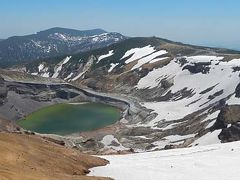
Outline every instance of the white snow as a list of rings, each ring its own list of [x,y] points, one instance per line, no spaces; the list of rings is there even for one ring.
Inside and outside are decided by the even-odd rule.
[[[67,104],[74,105],[79,105],[88,104],[90,102],[71,102],[73,103],[69,103]]]
[[[50,78],[50,73],[48,71],[48,67],[44,67],[46,66],[42,63],[43,64],[39,64],[38,68],[38,72],[31,73],[31,75],[37,75],[48,78],[49,76]]]
[[[105,148],[110,148],[118,151],[119,150],[128,150],[128,148],[123,147],[119,141],[112,135],[107,135],[105,136],[104,136],[101,142],[104,144]],[[114,141],[120,145],[118,146],[114,146],[110,144]]]
[[[56,33],[53,34],[50,34],[49,37],[55,39],[63,41],[68,42],[68,45],[77,44],[81,44],[86,42],[90,42],[95,43],[107,41],[111,39],[118,42],[119,38],[115,38],[110,35],[109,33],[105,33],[97,35],[91,36],[72,36],[68,34]],[[34,41],[33,43],[36,45]]]
[[[167,52],[166,50],[161,50],[157,51],[155,48],[150,45],[140,48],[134,48],[127,51],[121,59],[121,60],[128,57],[130,57],[126,60],[125,63],[127,64],[137,60],[138,61],[136,65],[133,66],[131,70],[133,70],[139,68],[143,65],[150,62],[151,61],[155,60],[155,62],[159,60],[163,60],[162,58],[157,60],[154,59],[157,58],[157,57],[168,53]]]
[[[73,75],[72,71],[66,78],[63,79],[65,80],[69,80]]]
[[[212,121],[207,125],[205,129],[212,127],[216,121],[217,120],[214,120]]]
[[[160,58],[157,58],[150,61],[149,63],[153,63],[164,60],[170,58],[168,57],[164,57]]]
[[[208,146],[198,146],[190,148],[178,149],[135,154],[123,155],[118,155],[100,156],[110,161],[110,164],[103,166],[91,169],[90,176],[97,176],[110,177],[116,180],[194,180],[239,180],[240,154],[240,142],[233,142],[231,143],[210,145]]]
[[[224,57],[211,56],[202,55],[200,56],[191,56],[187,57],[190,63],[191,61],[191,63],[198,62],[205,62],[218,61],[222,60]]]
[[[216,111],[214,113],[210,114],[208,114],[206,118],[200,122],[205,122],[209,120],[212,120],[206,127],[205,129],[212,127],[216,121],[217,118],[220,112],[220,110]]]
[[[78,69],[82,71],[79,71],[79,74],[72,79],[69,79],[69,81],[75,81],[81,77],[84,76],[84,75],[90,68],[93,63],[94,59],[92,59],[88,61],[84,66],[85,67]]]
[[[109,73],[120,63],[114,63],[116,64],[112,63],[110,64],[111,66],[108,71]]]
[[[238,104],[239,106],[240,102],[240,98],[235,97],[235,94],[234,94],[225,102],[229,105],[237,105]]]
[[[69,56],[67,57],[57,65],[56,65],[54,73],[52,77],[53,78],[57,78],[59,74],[62,69],[62,66],[68,62],[71,58],[71,56]]]
[[[222,130],[220,129],[221,130],[216,130],[212,132],[210,132],[204,135],[198,139],[194,141],[195,142],[191,144],[194,146],[197,145],[201,146],[206,145],[216,144],[221,143],[218,137],[218,136]]]
[[[195,111],[190,107],[185,107],[185,101],[183,100],[179,101],[175,101],[177,102],[171,101],[155,102],[151,102],[143,103],[143,106],[147,107],[148,109],[152,109],[159,114],[158,115],[154,120],[147,124],[147,126],[151,126],[153,127],[155,123],[159,122],[161,120],[167,120],[165,121],[175,120],[183,118],[187,115]]]
[[[40,64],[39,63],[38,70],[39,73],[38,74],[43,77],[47,77],[46,78],[50,77],[50,72],[48,72],[48,68],[47,66],[46,68],[44,63]]]
[[[66,35],[59,33],[54,33],[54,36],[64,41],[65,41],[69,40],[67,35]]]
[[[164,137],[164,139],[162,139],[159,141],[154,142],[154,143],[152,144],[157,146],[152,149],[153,150],[154,150],[158,148],[161,149],[165,147],[166,145],[173,144],[179,144],[183,143],[185,139],[193,138],[196,135],[194,134],[190,134],[188,135],[183,135],[185,136],[177,135],[172,135]]]
[[[175,123],[172,123],[167,126],[161,129],[164,130],[168,130],[173,128],[182,123],[183,122],[179,122]]]
[[[166,50],[159,50],[161,51],[157,51],[138,60],[137,64],[134,66],[133,66],[131,70],[137,69],[138,68],[147,63],[151,61],[157,57],[168,53],[167,52]]]
[[[192,57],[186,57],[187,64],[191,64],[194,62],[211,62],[209,72],[205,74],[201,73],[197,73],[193,74],[187,70],[183,70],[180,64],[177,59],[172,60],[169,64],[161,68],[155,69],[149,73],[138,82],[136,88],[141,89],[149,88],[150,89],[161,85],[161,80],[166,79],[170,82],[174,84],[165,94],[169,91],[175,93],[180,91],[185,88],[193,94],[191,97],[181,99],[177,98],[169,101],[159,102],[153,102],[143,103],[144,106],[157,112],[158,114],[157,118],[156,118],[148,124],[143,125],[148,126],[154,127],[159,120],[174,120],[183,118],[187,115],[192,113],[220,100],[234,93],[236,87],[239,82],[239,72],[233,72],[232,68],[236,66],[240,66],[240,60],[235,59],[228,62],[219,61],[223,59],[222,57],[210,56],[194,56]],[[222,90],[223,90],[223,93],[211,100],[207,97]],[[211,87],[215,87],[211,91],[201,94],[199,93]],[[235,99],[234,102],[240,102],[240,101]]]
[[[124,62],[127,64],[138,59],[139,59],[152,53],[156,50],[155,49],[154,47],[151,47],[151,45],[146,46],[141,48],[136,48],[128,50],[125,54],[121,59],[123,59],[130,56],[131,54],[132,56]]]
[[[196,135],[194,134],[189,134],[187,135],[172,135],[164,137],[166,139],[167,139],[171,142],[179,141],[182,140],[194,137]]]
[[[43,77],[49,78],[50,77],[50,73],[48,72],[46,72],[40,75]]]
[[[214,113],[206,115],[208,116],[201,122],[204,122],[208,120],[217,118],[218,114],[219,116],[220,110],[218,110],[216,111]]]
[[[103,55],[99,56],[97,63],[99,63],[101,60],[111,56],[115,53],[112,53],[115,51],[111,50],[108,52],[108,54]]]
[[[80,73],[75,77],[70,81],[75,81],[81,77],[85,72],[82,72]]]
[[[110,39],[109,34],[110,33],[101,33],[103,34],[90,36],[87,38],[89,38],[93,41],[91,42],[101,42],[106,41]]]
[[[43,69],[44,68],[44,64],[40,64],[38,67],[38,72],[41,72]]]

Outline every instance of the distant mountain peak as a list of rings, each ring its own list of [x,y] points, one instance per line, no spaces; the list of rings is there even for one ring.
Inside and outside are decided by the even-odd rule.
[[[0,66],[4,66],[14,64],[18,62],[26,61],[57,56],[65,54],[73,54],[90,50],[105,47],[123,40],[127,38],[119,33],[108,32],[102,29],[80,30],[70,29],[58,27],[53,28],[49,29],[38,32],[34,34],[23,36],[17,36],[11,37],[5,40],[0,41]]]
[[[58,27],[54,27],[52,28],[38,32],[36,33],[42,35],[47,35],[55,33],[59,33],[68,34],[75,36],[88,36],[99,35],[105,33],[106,33],[108,32],[102,29],[97,29],[83,30],[79,30],[66,28]]]

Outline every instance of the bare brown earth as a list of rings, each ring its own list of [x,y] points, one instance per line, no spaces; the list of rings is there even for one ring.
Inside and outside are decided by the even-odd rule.
[[[104,180],[109,178],[92,177],[84,176],[90,171],[87,169],[97,166],[105,165],[109,162],[103,159],[86,155],[72,149],[68,149],[64,147],[45,140],[40,137],[34,135],[14,134],[0,132],[0,179],[3,180]]]
[[[17,126],[15,123],[11,122],[8,120],[6,120],[0,117],[0,132],[4,131],[5,132],[12,132],[16,130],[17,130],[18,127]]]

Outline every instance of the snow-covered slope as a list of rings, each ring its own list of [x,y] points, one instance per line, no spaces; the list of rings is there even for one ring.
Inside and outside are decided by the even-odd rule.
[[[91,169],[90,175],[110,177],[116,180],[179,180],[193,180],[191,179],[200,180],[239,180],[240,154],[240,142],[234,142],[232,143],[228,143],[215,145],[203,146],[189,148],[159,151],[147,153],[142,153],[125,155],[121,155],[101,156],[110,162],[107,166],[99,167]]]
[[[150,126],[154,126],[154,123],[164,119],[164,120],[169,121],[183,118],[187,115],[199,110],[230,96],[234,96],[236,86],[239,82],[239,72],[234,70],[234,68],[240,67],[240,59],[233,59],[227,62],[222,61],[223,57],[209,56],[193,56],[191,57],[184,57],[179,58],[174,59],[167,65],[161,68],[155,69],[142,78],[137,84],[136,88],[141,89],[151,89],[160,87],[163,80],[167,81],[173,84],[164,94],[170,93],[173,95],[166,101],[144,103],[144,106],[154,110],[159,114],[155,120],[151,122]],[[186,99],[181,91],[185,91],[188,93]],[[186,61],[183,66],[181,63],[182,58]],[[218,114],[216,116],[211,118],[216,118]]]

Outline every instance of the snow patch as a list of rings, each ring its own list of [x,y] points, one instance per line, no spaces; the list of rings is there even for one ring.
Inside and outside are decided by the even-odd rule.
[[[159,50],[161,51],[157,51],[138,60],[137,64],[134,66],[133,66],[131,70],[137,69],[138,68],[147,63],[151,61],[157,57],[168,53],[167,52],[166,50]]]
[[[219,61],[224,59],[224,57],[212,56],[201,55],[199,56],[190,56],[185,58],[187,58],[189,62],[193,63],[204,62]]]
[[[229,105],[239,105],[240,103],[240,98],[234,96],[236,95],[234,94],[225,102]]]
[[[43,69],[44,68],[44,64],[40,64],[38,67],[38,72],[41,72]]]
[[[85,72],[82,72],[80,73],[75,77],[70,81],[75,81],[81,77]]]
[[[124,62],[127,64],[138,59],[139,59],[152,53],[156,50],[155,49],[154,47],[151,47],[151,45],[146,46],[141,48],[135,48],[127,51],[123,57],[122,56],[121,60],[132,55],[132,56]]]
[[[194,134],[191,134],[187,135],[182,135],[184,136],[178,135],[172,135],[164,137],[165,138],[159,141],[154,142],[153,145],[157,146],[152,149],[153,150],[158,149],[156,148],[163,149],[166,145],[175,144],[181,144],[183,143],[185,139],[193,138],[196,135]]]
[[[157,58],[150,61],[150,63],[153,63],[164,60],[170,58],[168,57],[165,57],[161,58]]]
[[[73,73],[71,73],[65,78],[64,79],[65,81],[70,79],[73,75]]]
[[[99,56],[97,63],[99,63],[101,60],[111,56],[115,53],[112,53],[115,51],[112,50],[108,52],[108,54],[103,55]]]
[[[205,129],[212,127],[216,121],[217,120],[214,120],[212,121],[207,125]]]
[[[201,73],[192,73],[182,67],[180,62],[178,58],[172,60],[170,63],[163,67],[154,70],[148,73],[145,77],[141,78],[136,87],[136,88],[141,89],[147,89],[157,88],[161,86],[161,81],[166,80],[173,84],[165,93],[171,91],[172,94],[179,92],[185,88],[191,94],[186,98],[181,98],[181,93],[178,98],[176,97],[172,100],[161,102],[154,102],[142,103],[146,108],[154,110],[158,115],[156,118],[149,123],[142,126],[148,126],[155,127],[158,122],[162,120],[166,120],[167,121],[181,119],[187,115],[206,107],[209,105],[229,96],[230,94],[234,94],[236,86],[239,82],[239,72],[235,71],[235,73],[232,68],[240,65],[240,60],[232,60],[228,62],[218,61],[224,58],[223,57],[209,56],[193,56],[191,57],[185,57],[187,62],[186,65],[191,64],[194,62],[212,62],[208,65],[209,69],[209,72],[205,74],[200,72]],[[238,99],[233,97],[227,102],[236,103],[240,103]],[[222,92],[218,95],[213,97],[214,93]],[[211,88],[209,87],[214,87],[208,91],[205,90]],[[214,116],[218,116],[215,113]],[[201,93],[205,91],[205,93]]]
[[[105,136],[104,136],[101,142],[102,143],[104,144],[105,148],[110,148],[118,151],[121,150],[128,150],[128,148],[126,148],[123,146],[121,144],[113,135],[107,135]],[[118,146],[114,146],[113,147],[112,142],[114,142],[118,144]]]
[[[218,114],[219,116],[220,110],[218,110],[216,111],[214,113],[206,115],[208,116],[201,122],[205,122],[205,121],[217,118]]]
[[[114,63],[116,64],[112,63],[110,64],[111,66],[108,71],[109,74],[119,63]]]
[[[212,132],[210,132],[204,135],[192,143],[193,146],[197,145],[201,146],[206,145],[217,144],[221,143],[221,142],[218,137],[218,136],[222,130],[220,129],[221,130],[216,130]]]
[[[73,56],[69,56],[67,57],[56,66],[55,69],[54,73],[52,77],[53,78],[57,78],[58,77],[60,72],[61,72],[62,68],[62,66],[68,62],[71,58]]]
[[[48,72],[43,73],[41,76],[44,77],[49,78],[50,77],[50,73]]]
[[[90,68],[93,63],[93,59],[92,59],[88,61],[85,65],[82,70],[77,76],[70,80],[68,81],[75,81],[84,75]]]

